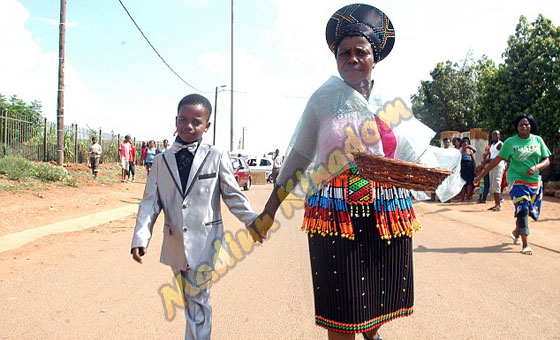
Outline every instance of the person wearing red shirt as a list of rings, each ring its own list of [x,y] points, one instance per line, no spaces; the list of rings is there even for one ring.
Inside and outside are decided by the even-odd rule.
[[[134,146],[131,142],[130,148],[129,165],[128,177],[127,182],[130,182],[130,176],[132,173],[132,182],[135,182],[135,169],[134,165],[135,163],[136,151]]]
[[[147,147],[147,142],[143,141],[142,143],[141,152],[141,165],[144,166],[145,164],[147,153],[148,145]]]

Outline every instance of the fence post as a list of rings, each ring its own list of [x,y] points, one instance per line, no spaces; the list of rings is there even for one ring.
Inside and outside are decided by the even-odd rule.
[[[8,111],[6,110],[4,110],[4,132],[3,136],[4,140],[3,143],[6,147],[7,143],[8,125]]]
[[[78,125],[76,122],[75,126],[74,141],[74,163],[78,163],[79,162],[78,153],[78,144],[77,146],[78,138]]]
[[[44,152],[43,161],[46,162],[47,160],[47,118],[44,118],[44,128],[43,145],[43,154]]]
[[[116,142],[117,148],[117,162],[120,162],[120,156],[119,152],[120,142],[120,134],[118,134],[117,137],[117,144]]]

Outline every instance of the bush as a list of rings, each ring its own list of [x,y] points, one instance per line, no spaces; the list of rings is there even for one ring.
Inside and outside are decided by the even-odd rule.
[[[73,186],[77,185],[77,181],[70,175],[66,169],[48,164],[40,164],[36,165],[23,157],[15,156],[6,156],[1,158],[0,159],[0,174],[3,174],[7,176],[9,180],[24,181],[34,178],[44,182],[63,182],[68,185]]]
[[[1,158],[0,159],[0,173],[5,175],[11,180],[21,181],[30,178],[34,165],[29,161],[21,157],[13,156],[6,156]]]
[[[34,166],[33,177],[34,177],[42,181],[48,181],[52,182],[65,181],[70,176],[67,171],[67,170],[61,167],[54,166],[50,164],[40,164]]]

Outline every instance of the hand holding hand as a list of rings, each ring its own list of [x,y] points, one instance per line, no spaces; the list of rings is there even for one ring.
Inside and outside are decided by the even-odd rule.
[[[262,239],[266,239],[268,230],[271,228],[274,222],[274,216],[270,216],[272,215],[264,210],[249,227],[249,232],[252,237],[254,242],[258,242],[262,243]]]
[[[146,248],[144,247],[134,247],[131,252],[134,260],[141,264],[142,262],[142,258],[141,258],[146,252]]]

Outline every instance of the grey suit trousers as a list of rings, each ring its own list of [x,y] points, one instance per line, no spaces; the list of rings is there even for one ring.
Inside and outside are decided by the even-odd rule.
[[[211,329],[212,309],[210,303],[210,291],[212,272],[197,272],[189,268],[182,270],[172,267],[172,270],[178,286],[182,290],[185,303],[185,313],[186,323],[185,340],[210,340],[211,334]]]

